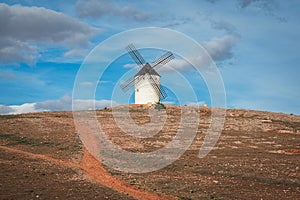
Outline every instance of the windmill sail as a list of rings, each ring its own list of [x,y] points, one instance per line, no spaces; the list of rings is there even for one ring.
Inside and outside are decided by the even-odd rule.
[[[139,86],[142,79],[143,81],[146,75],[147,79],[148,78],[151,85],[157,95],[158,99],[164,99],[167,97],[167,93],[165,92],[164,88],[160,86],[158,82],[154,81],[157,79],[152,76],[160,76],[155,70],[164,65],[174,58],[174,55],[170,52],[168,52],[163,55],[154,61],[151,65],[145,61],[143,57],[141,55],[137,50],[133,44],[129,44],[126,48],[126,49],[132,58],[141,69],[135,76],[133,76],[121,84],[121,87],[124,92],[128,91],[132,86]],[[143,79],[139,78],[143,76]]]
[[[150,76],[149,76],[152,82],[151,84],[154,89],[156,93],[160,100],[161,99],[165,99],[167,96],[167,94],[162,86],[158,85],[157,81],[156,83],[153,77],[152,76],[151,74]]]
[[[152,68],[156,68],[157,69],[162,66],[169,62],[170,60],[174,59],[174,55],[170,52],[165,53],[163,56],[162,56],[156,60],[152,63]]]
[[[136,49],[134,45],[132,44],[131,44],[127,46],[126,49],[135,62],[141,67],[144,67],[142,66],[146,63],[144,59]]]
[[[162,56],[155,60],[152,64],[152,66],[147,68],[145,72],[146,73],[150,73],[154,68],[158,69],[160,67],[164,65],[174,58],[174,56],[171,52],[167,52]],[[136,49],[133,44],[131,44],[127,46],[126,49],[131,56],[140,67],[142,67],[146,64],[148,64],[149,63],[145,63],[145,61],[138,51]],[[132,87],[140,81],[140,78],[139,80],[135,80],[135,77],[131,77],[131,78],[122,83],[121,86],[122,90],[126,92],[127,91]],[[161,95],[162,97],[166,95]]]

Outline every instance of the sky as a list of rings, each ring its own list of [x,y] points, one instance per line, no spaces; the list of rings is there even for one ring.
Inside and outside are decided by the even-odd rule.
[[[275,0],[201,0],[173,1],[169,0],[153,1],[89,0],[51,1],[41,0],[37,1],[29,0],[0,1],[0,114],[9,114],[44,111],[72,110],[72,94],[75,80],[82,64],[91,51],[99,44],[117,34],[131,29],[147,27],[156,27],[169,29],[181,32],[203,46],[215,63],[221,75],[224,84],[226,96],[226,107],[287,113],[300,115],[300,54],[300,11],[300,1],[296,0],[285,1]],[[132,90],[129,102],[112,97],[112,91],[118,86],[120,78],[130,70],[134,69],[134,62],[129,55],[124,54],[111,62],[104,75],[97,82],[98,86],[95,92],[95,99],[80,100],[83,109],[95,102],[96,109],[126,103],[133,103]],[[172,74],[162,67],[160,72],[168,97],[162,102],[185,105],[206,104],[211,105],[211,97],[203,79],[187,69],[178,56],[168,64],[178,70],[192,86],[196,94],[197,100],[186,98],[179,102],[175,95],[185,96],[184,89],[176,94],[168,89],[167,79],[171,79]],[[145,59],[152,61],[164,53],[163,51],[145,50],[141,49],[140,52]],[[83,83],[88,87],[90,82]],[[195,67],[205,68],[201,65]],[[126,47],[120,46],[125,51]]]

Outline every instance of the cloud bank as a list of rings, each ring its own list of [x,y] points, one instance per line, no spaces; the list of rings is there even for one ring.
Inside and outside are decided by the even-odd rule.
[[[205,48],[211,57],[214,61],[223,61],[232,58],[233,54],[232,53],[232,49],[237,42],[237,38],[233,36],[227,35],[224,36],[220,38],[214,38],[211,40],[202,42],[203,47]]]
[[[252,8],[256,9],[256,11],[264,13],[266,15],[273,17],[280,22],[287,22],[286,18],[278,14],[277,11],[279,6],[278,5],[274,0],[236,0],[237,4],[237,8],[243,10],[250,8]],[[217,3],[221,0],[206,0],[208,1],[214,4],[215,3]]]
[[[138,21],[145,21],[149,19],[151,15],[148,13],[142,12],[131,6],[125,6],[123,7],[119,5],[115,4],[110,1],[106,0],[79,0],[76,4],[76,10],[79,17],[89,17],[96,18],[104,16],[104,15],[122,17],[120,18],[130,19]]]
[[[10,106],[0,105],[0,114],[17,114],[34,112],[51,111],[71,111],[72,109],[72,98],[69,96],[65,96],[61,98],[56,100],[48,100],[43,102],[31,103],[27,103],[20,105],[12,105]],[[106,100],[102,99],[104,100],[75,100],[76,102],[76,108],[73,109],[76,110],[86,110],[91,109],[95,104],[95,109],[100,109],[106,107],[110,107],[118,104],[114,101],[110,100]]]
[[[1,34],[0,43],[0,62],[4,63],[15,63],[19,62],[32,63],[40,56],[39,53],[42,50],[37,47],[43,45],[50,46],[63,46],[68,49],[80,49],[86,47],[90,44],[90,39],[101,31],[85,23],[77,20],[65,14],[41,7],[28,7],[17,5],[10,6],[0,2],[0,36]]]
[[[200,43],[207,52],[209,56],[205,54],[192,57],[188,58],[189,61],[192,61],[198,65],[194,66],[200,69],[207,69],[211,65],[211,61],[215,61],[213,62],[218,63],[231,59],[233,57],[233,53],[232,51],[237,42],[238,39],[234,36],[229,35],[225,35],[225,36],[218,38],[214,38],[208,41],[200,42]],[[182,72],[186,71],[190,68],[190,64],[186,61],[182,59],[175,59],[173,60],[172,60],[163,67],[159,69],[162,72],[171,72],[174,70]],[[128,68],[128,65],[124,65],[127,66]]]
[[[278,4],[273,0],[238,0],[239,7],[243,9],[244,9],[251,6],[258,9],[259,10],[267,15],[274,17],[274,18],[280,22],[287,22],[286,18],[282,16],[279,15],[276,11],[278,7]]]

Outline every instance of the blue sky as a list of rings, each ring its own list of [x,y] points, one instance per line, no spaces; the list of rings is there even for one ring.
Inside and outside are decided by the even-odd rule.
[[[205,48],[217,65],[223,79],[226,93],[227,107],[300,114],[300,66],[300,43],[298,38],[300,34],[300,2],[296,0],[287,1],[271,0],[241,0],[223,1],[219,0],[187,1],[172,1],[168,0],[156,1],[119,1],[94,0],[54,1],[11,0],[0,2],[0,78],[0,114],[41,111],[46,110],[70,110],[73,86],[76,76],[81,64],[90,51],[100,43],[113,35],[129,29],[145,27],[156,27],[167,28],[182,32],[196,41]],[[133,62],[128,55],[123,55],[111,64],[100,81],[96,94],[96,107],[101,107],[125,103],[117,99],[112,99],[111,93],[118,81],[128,69]],[[182,73],[190,82],[197,94],[198,102],[210,104],[210,97],[205,84],[195,77],[193,73],[183,70]],[[142,50],[142,55],[148,60],[153,60],[163,52],[157,52]],[[168,94],[167,102],[178,103],[173,93],[167,90]],[[162,79],[168,76],[168,72],[162,70]],[[181,104],[195,103],[186,99]]]

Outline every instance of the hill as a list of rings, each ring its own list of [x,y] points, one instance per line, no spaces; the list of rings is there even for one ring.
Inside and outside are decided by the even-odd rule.
[[[30,199],[34,198],[49,199],[60,198],[95,199],[259,199],[300,199],[300,193],[300,116],[258,111],[227,109],[224,128],[218,142],[212,151],[204,158],[198,158],[199,149],[203,141],[205,131],[210,125],[211,108],[193,107],[201,116],[196,137],[191,146],[178,160],[164,168],[153,172],[141,174],[127,173],[114,170],[100,163],[85,150],[75,130],[72,112],[53,112],[33,113],[17,115],[0,115],[0,180],[0,199]],[[180,106],[167,106],[168,117],[162,131],[153,137],[144,139],[126,135],[116,125],[110,108],[96,111],[98,120],[103,126],[109,138],[124,149],[135,152],[142,151],[152,151],[166,145],[174,136],[174,129],[180,118]],[[137,124],[146,124],[149,120],[149,106],[130,106],[130,115]],[[121,114],[123,107],[118,107]]]

